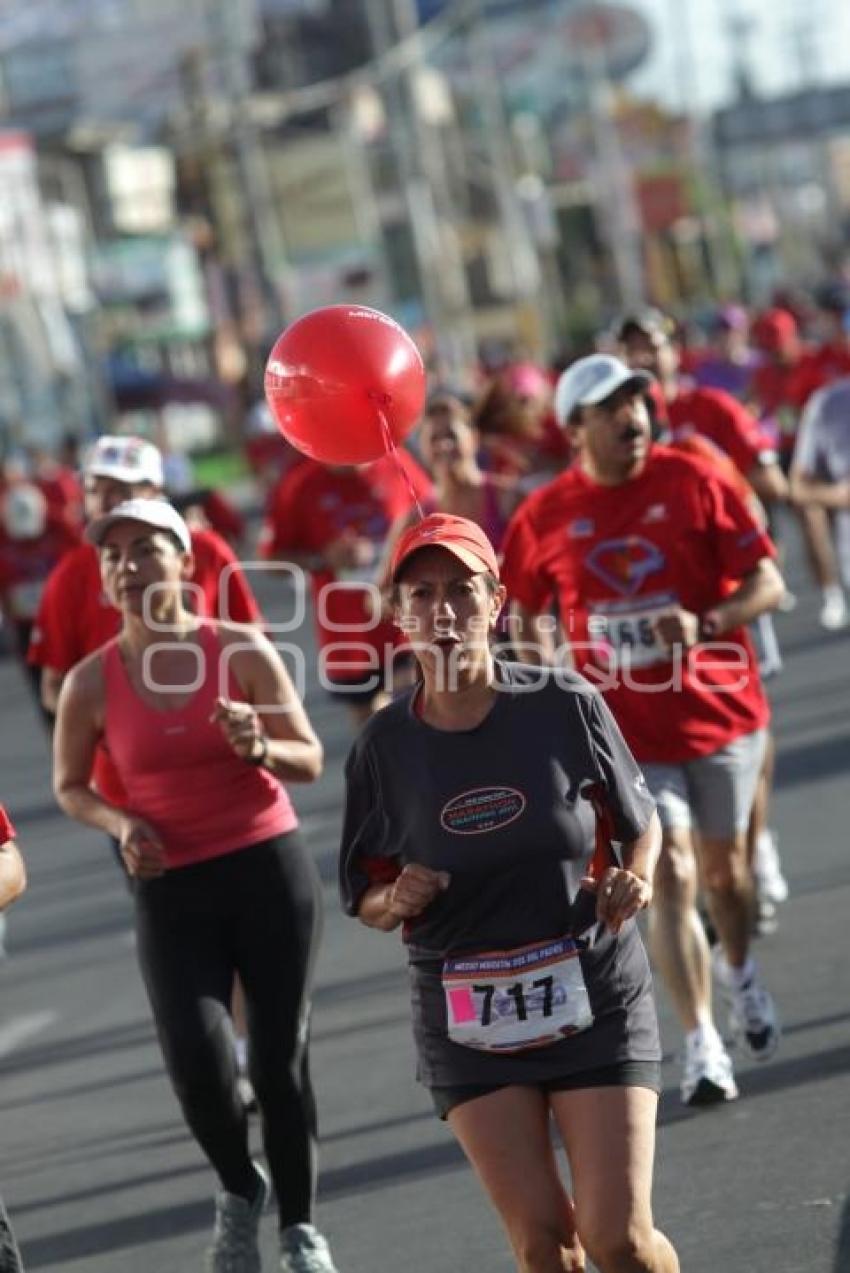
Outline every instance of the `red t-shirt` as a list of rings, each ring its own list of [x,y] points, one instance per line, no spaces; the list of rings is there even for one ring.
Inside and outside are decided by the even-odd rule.
[[[121,613],[111,605],[103,592],[97,553],[92,545],[85,542],[64,556],[49,576],[33,630],[28,657],[29,663],[65,674],[82,659],[115,637],[121,628]],[[206,617],[215,617],[243,623],[262,623],[262,614],[233,552],[225,542],[212,531],[196,530],[191,532],[195,571],[191,582],[199,591],[190,591],[188,600],[191,608]],[[106,752],[98,748],[93,776],[98,790],[111,804],[124,805],[124,792]],[[226,584],[219,582],[227,568]]]
[[[42,534],[33,539],[12,539],[0,530],[0,597],[5,615],[14,623],[30,623],[37,615],[47,579],[62,556],[79,543],[79,535],[63,522],[49,523]]]
[[[0,844],[4,844],[15,838],[16,833],[13,825],[3,805],[0,803]]]
[[[61,520],[76,530],[82,530],[84,519],[84,504],[82,483],[76,472],[67,466],[55,465],[35,477],[35,483],[45,495],[50,516]]]
[[[373,581],[379,554],[392,523],[414,505],[414,494],[423,503],[433,495],[430,480],[406,451],[402,449],[367,466],[338,471],[310,459],[286,475],[272,492],[259,551],[268,558],[285,557],[288,552],[320,554],[347,531],[373,542],[375,559],[367,566],[338,577],[329,568],[311,572],[311,587],[318,640],[324,659],[324,675],[331,682],[346,683],[377,671],[374,655],[401,643],[395,627],[375,619],[364,584]]]
[[[236,507],[219,491],[213,489],[206,492],[201,502],[203,512],[214,532],[227,541],[238,541],[244,535],[246,527],[245,519]]]
[[[797,372],[797,362],[780,363],[766,360],[756,368],[753,378],[753,394],[765,427],[772,428],[776,435],[780,451],[786,455],[793,452],[799,416],[799,411],[795,398],[794,383]]]
[[[748,634],[743,629],[725,633],[719,642],[697,646],[676,662],[652,634],[652,618],[676,605],[700,615],[720,601],[763,557],[776,555],[768,537],[759,529],[735,491],[704,462],[655,445],[641,474],[625,483],[608,487],[593,482],[578,465],[528,498],[514,516],[505,543],[502,577],[510,596],[533,613],[545,613],[554,596],[577,668],[602,690],[638,760],[649,762],[678,763],[717,751],[737,737],[765,726],[770,715]]]
[[[667,415],[673,436],[686,436],[689,431],[705,436],[729,456],[743,475],[747,476],[756,465],[775,459],[775,447],[773,442],[762,430],[756,417],[731,395],[721,390],[697,387],[684,389],[666,404]]]

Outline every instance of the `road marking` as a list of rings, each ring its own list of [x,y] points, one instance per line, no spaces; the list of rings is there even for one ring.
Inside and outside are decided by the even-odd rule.
[[[58,1014],[52,1010],[14,1017],[6,1023],[0,1026],[0,1058],[6,1057],[22,1044],[43,1031],[58,1019]]]

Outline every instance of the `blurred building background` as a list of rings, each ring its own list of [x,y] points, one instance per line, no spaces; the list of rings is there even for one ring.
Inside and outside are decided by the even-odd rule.
[[[765,91],[764,35],[750,0],[232,0],[130,0],[0,0],[0,447],[87,435],[109,425],[159,431],[195,452],[221,444],[259,395],[264,358],[281,325],[310,308],[340,300],[371,304],[391,312],[413,332],[435,371],[456,376],[507,348],[546,361],[581,350],[621,307],[650,301],[684,313],[737,297],[760,304],[778,287],[810,286],[846,271],[850,226],[850,85],[821,78],[818,50],[840,11],[828,0],[784,0],[770,9],[794,56]],[[708,84],[700,23],[711,18],[725,78]]]

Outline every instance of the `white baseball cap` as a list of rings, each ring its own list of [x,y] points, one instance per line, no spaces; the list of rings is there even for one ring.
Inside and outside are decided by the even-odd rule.
[[[108,477],[120,482],[131,484],[147,482],[161,489],[164,485],[164,477],[162,457],[158,448],[144,439],[135,436],[103,435],[93,445],[83,464],[83,470],[86,475]]]
[[[156,498],[144,499],[127,500],[119,504],[106,514],[91,521],[86,527],[85,536],[93,544],[100,545],[111,527],[120,522],[133,521],[152,528],[169,532],[176,536],[184,552],[191,552],[191,535],[186,522],[173,506],[164,500]]]
[[[648,388],[654,379],[648,372],[631,370],[620,358],[605,354],[596,354],[579,359],[564,371],[557,382],[554,397],[554,411],[558,424],[563,427],[568,423],[575,409],[580,406],[600,404],[624,386],[630,384],[637,390]]]

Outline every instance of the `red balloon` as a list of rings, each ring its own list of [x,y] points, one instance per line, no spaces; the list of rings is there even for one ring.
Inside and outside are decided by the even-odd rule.
[[[275,343],[266,366],[264,382],[266,399],[280,430],[291,444],[310,457],[331,464],[356,464],[378,459],[410,432],[420,416],[425,401],[426,379],[422,359],[412,339],[394,320],[379,311],[357,305],[335,305],[310,312],[287,327]]]

